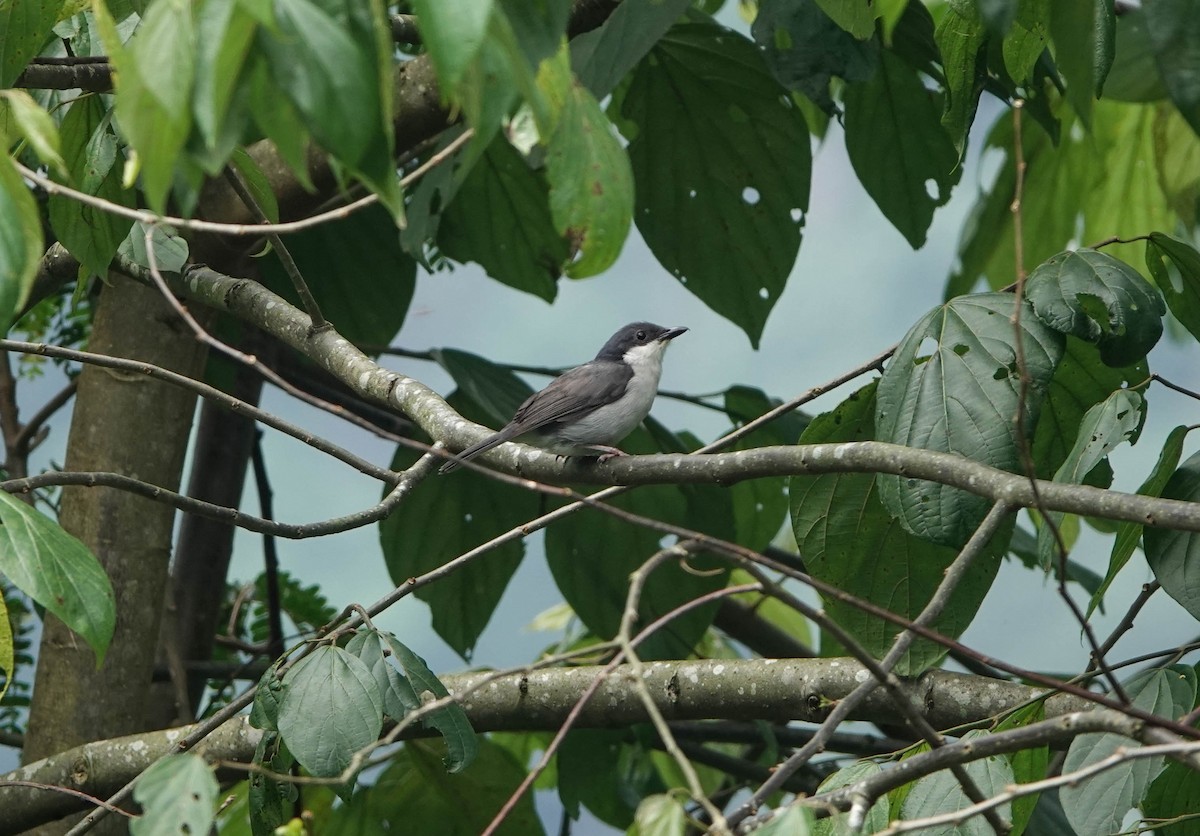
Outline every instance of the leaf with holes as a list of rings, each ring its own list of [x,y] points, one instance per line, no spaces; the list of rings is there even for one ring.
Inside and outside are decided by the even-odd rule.
[[[810,137],[802,115],[769,73],[753,43],[716,25],[689,23],[675,26],[637,67],[620,107],[637,189],[635,218],[640,231],[659,262],[714,311],[738,325],[757,347],[767,317],[780,296],[795,263],[809,197],[811,164]],[[697,124],[715,127],[698,131]]]
[[[1161,296],[1136,270],[1115,258],[1094,250],[1084,249],[1059,253],[1036,268],[1026,282],[1025,293],[1038,318],[1055,330],[1081,338],[1098,345],[1102,361],[1111,366],[1125,366],[1143,359],[1161,336],[1166,308]]]
[[[1030,385],[1024,399],[1024,418],[1018,427],[1013,420],[1022,402],[1022,388],[1012,320],[1016,300],[1009,294],[989,293],[958,297],[930,312],[911,328],[888,364],[877,390],[876,439],[912,447],[954,453],[996,468],[1015,472],[1019,470],[1018,432],[1029,433],[1036,424],[1050,380],[1063,354],[1064,337],[1038,320],[1025,302],[1018,326]],[[940,544],[960,548],[986,514],[991,500],[939,484],[894,476],[880,476],[879,491],[884,505],[910,532]]]
[[[1145,529],[1143,539],[1147,560],[1154,575],[1167,593],[1195,618],[1200,619],[1200,534],[1154,527]],[[1161,493],[1162,497],[1200,503],[1200,453],[1196,453],[1183,463],[1171,476]]]
[[[219,787],[211,766],[200,755],[185,753],[169,755],[156,762],[138,778],[133,791],[134,799],[143,807],[144,813],[130,822],[130,831],[135,836],[176,836],[181,833],[202,834],[208,833],[214,820],[214,809]]]
[[[1200,254],[1190,245],[1164,233],[1152,232],[1146,245],[1146,264],[1159,289],[1163,294],[1172,313],[1195,338],[1200,339]],[[1164,256],[1177,270],[1173,275],[1164,261]]]

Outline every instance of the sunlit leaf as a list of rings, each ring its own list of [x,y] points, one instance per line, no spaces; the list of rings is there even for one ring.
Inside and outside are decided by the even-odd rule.
[[[170,755],[156,762],[139,777],[133,791],[134,799],[143,806],[144,813],[130,823],[130,831],[136,836],[177,836],[181,833],[207,834],[214,820],[214,809],[219,787],[212,768],[200,755],[185,753]]]

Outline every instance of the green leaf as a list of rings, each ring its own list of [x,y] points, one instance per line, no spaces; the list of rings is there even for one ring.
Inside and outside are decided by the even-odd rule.
[[[1127,521],[1119,527],[1111,553],[1107,573],[1101,584],[1092,595],[1087,611],[1087,617],[1102,603],[1103,596],[1119,572],[1129,560],[1142,538],[1144,526]],[[1140,496],[1160,497],[1181,458],[1184,440],[1191,427],[1177,426],[1170,433],[1149,476],[1137,491]]]
[[[814,829],[817,823],[813,811],[809,808],[794,804],[780,812],[764,825],[756,831],[761,836],[806,836],[818,832]]]
[[[1143,359],[1161,336],[1166,308],[1162,298],[1138,272],[1123,262],[1096,250],[1084,249],[1060,253],[1037,267],[1030,276],[1025,287],[1026,296],[1040,320],[1057,331],[1084,339],[1099,346],[1102,361],[1113,367],[1128,365]]]
[[[1170,761],[1149,787],[1140,806],[1144,818],[1172,822],[1161,829],[1162,836],[1197,836],[1197,800],[1200,796],[1200,773],[1188,764]]]
[[[1157,117],[1154,124],[1155,166],[1158,182],[1170,210],[1174,211],[1185,228],[1192,229],[1197,223],[1197,208],[1200,203],[1200,138],[1171,104],[1160,102],[1157,107]]]
[[[830,78],[837,77],[849,82],[861,82],[870,79],[875,73],[879,63],[879,46],[874,40],[859,41],[831,19],[814,0],[776,0],[761,5],[751,29],[753,37],[762,49],[766,63],[777,80],[787,88],[802,93],[826,113],[833,113],[836,109],[829,92]]]
[[[0,334],[7,333],[14,315],[25,303],[37,272],[44,247],[42,227],[37,206],[32,195],[6,153],[0,156]]]
[[[121,169],[116,165],[117,141],[108,124],[107,113],[101,97],[93,95],[76,100],[64,118],[61,126],[63,151],[74,186],[81,191],[121,205],[131,205],[131,194],[121,186]],[[63,196],[51,195],[48,200],[49,220],[57,238],[80,263],[81,271],[89,275],[103,276],[122,242],[130,232],[134,221]]]
[[[102,662],[112,636],[115,620],[115,604],[110,582],[98,561],[84,545],[38,511],[7,493],[0,492],[0,571],[28,596],[54,614],[84,639],[96,654],[98,667]]]
[[[918,780],[904,799],[900,814],[901,819],[918,819],[957,811],[971,805],[956,777],[948,770],[944,769]],[[973,780],[983,796],[989,798],[1002,792],[1014,781],[1012,768],[1005,756],[997,755],[971,761],[963,765],[963,769]],[[973,819],[965,825],[946,825],[923,829],[930,836],[991,832],[982,819]],[[975,730],[966,733],[961,739],[965,742],[989,737],[987,732]],[[1011,804],[1006,802],[996,809],[1002,819],[1011,820]],[[979,822],[979,826],[971,827],[975,822]]]
[[[279,731],[289,750],[306,770],[317,777],[337,777],[350,766],[354,755],[369,746],[378,738],[382,725],[382,696],[371,673],[359,658],[339,647],[323,645],[298,662],[284,677],[284,688],[278,716]]]
[[[391,341],[404,321],[415,288],[416,264],[400,248],[398,231],[391,215],[381,206],[371,206],[348,217],[282,237],[324,315],[342,335],[356,344],[371,347],[383,347]],[[264,284],[293,302],[298,298],[277,257],[273,255],[261,265]]]
[[[1160,232],[1152,232],[1146,245],[1146,264],[1157,286],[1164,296],[1171,312],[1194,337],[1200,340],[1200,254],[1190,245],[1176,238]],[[1164,255],[1176,269],[1172,273],[1164,262]]]
[[[251,54],[246,74],[245,86],[249,110],[255,123],[265,136],[273,142],[280,156],[299,183],[309,190],[315,190],[307,168],[307,148],[311,135],[298,110],[272,77],[267,59],[260,48]]]
[[[3,677],[3,681],[0,685],[0,703],[2,703],[4,696],[12,682],[16,673],[13,633],[7,605],[2,594],[0,594],[0,671]]]
[[[238,136],[227,137],[227,126],[231,120],[231,110],[237,110],[240,117],[232,122],[244,123],[249,114],[240,112],[245,103],[235,103],[235,97],[257,28],[257,22],[241,0],[206,0],[198,9],[196,27],[198,46],[196,54],[196,80],[193,104],[195,124],[206,147],[211,150],[219,149],[226,142],[237,142]],[[216,160],[222,160],[227,154],[219,153]]]
[[[875,15],[870,3],[865,3],[858,0],[815,0],[821,9],[836,23],[859,40],[869,39],[874,33],[875,28],[874,23]]]
[[[982,8],[978,9],[970,2],[949,3],[936,31],[936,41],[941,53],[946,81],[946,96],[941,122],[953,141],[960,158],[965,151],[967,135],[973,121],[981,92],[987,79],[986,53],[987,29],[981,16]]]
[[[1146,790],[1162,768],[1164,758],[1155,757],[1131,759],[1104,771],[1062,787],[1060,795],[1067,818],[1078,833],[1103,834],[1118,832],[1128,811],[1141,803]],[[1147,671],[1121,683],[1134,707],[1173,719],[1192,709],[1196,693],[1196,673],[1190,666],[1174,665],[1168,668]],[[1064,774],[1071,773],[1109,757],[1119,750],[1136,748],[1138,743],[1116,733],[1092,733],[1078,736],[1071,744],[1062,768]]]
[[[534,170],[504,136],[496,136],[488,146],[481,159],[473,165],[455,195],[456,199],[444,208],[437,232],[437,244],[443,255],[461,262],[476,261],[496,280],[549,301],[555,299],[558,277],[571,254],[567,242],[557,231],[549,207],[549,189],[544,172]]]
[[[138,264],[146,268],[151,267],[150,250],[153,250],[156,265],[160,271],[179,272],[187,260],[189,253],[189,246],[186,240],[167,228],[157,225],[150,228],[151,236],[149,249],[146,240],[147,224],[137,220],[128,235],[118,248],[118,252]]]
[[[418,19],[423,42],[428,50],[444,94],[453,98],[468,66],[476,56],[484,42],[493,8],[493,0],[414,0],[413,7]]]
[[[945,570],[956,556],[956,551],[909,534],[879,501],[879,476],[872,474],[830,474],[812,477],[792,476],[789,487],[794,534],[808,571],[815,577],[909,619],[920,613],[944,578]],[[995,577],[1007,542],[1007,528],[974,562],[934,626],[945,635],[958,636],[968,627]],[[874,383],[852,395],[834,410],[815,419],[801,437],[800,444],[868,440],[873,437]],[[831,597],[822,600],[827,613],[875,656],[880,657],[889,650],[900,628]],[[896,667],[904,675],[916,675],[946,656],[942,646],[918,639]]]
[[[1162,585],[1163,589],[1194,617],[1200,620],[1200,536],[1193,532],[1177,531],[1149,526],[1143,533],[1145,553],[1152,572]],[[1171,476],[1160,496],[1194,502],[1200,501],[1200,452],[1185,461]]]
[[[322,836],[357,836],[395,831],[398,822],[414,824],[413,829],[436,833],[440,836],[476,836],[483,831],[518,787],[526,773],[525,764],[515,761],[511,754],[485,738],[481,740],[478,758],[472,766],[460,774],[449,776],[441,766],[437,743],[424,740],[407,741],[402,750],[391,756],[391,762],[371,787],[359,790],[349,802],[332,812],[327,827],[321,830]],[[526,793],[503,820],[495,832],[499,836],[540,836],[544,833],[531,793]]]
[[[868,81],[847,85],[845,92],[845,122],[847,151],[859,180],[887,218],[915,249],[923,245],[935,209],[946,202],[961,172],[958,166],[959,155],[951,138],[941,124],[943,107],[937,96],[928,90],[915,70],[894,54],[884,50],[879,71]]]
[[[1195,0],[1156,0],[1142,6],[1151,46],[1160,72],[1172,100],[1180,112],[1196,132],[1200,135],[1200,3]]]
[[[665,794],[655,794],[642,799],[634,815],[634,823],[627,832],[628,836],[683,836],[687,831],[688,814],[682,800],[676,796]]]
[[[874,761],[865,760],[855,762],[835,772],[823,780],[818,789],[818,793],[824,793],[847,787],[880,774],[883,768]],[[863,817],[860,832],[866,834],[874,833],[886,827],[889,819],[889,800],[887,795],[883,795],[874,802]],[[813,836],[842,836],[850,831],[847,821],[848,813],[840,813],[817,821],[812,828]],[[781,835],[787,831],[781,831]]]
[[[146,199],[155,212],[165,213],[168,193],[179,170],[182,150],[192,124],[191,97],[195,73],[197,45],[192,6],[187,0],[155,0],[148,8],[136,32],[127,45],[121,43],[115,24],[102,3],[95,6],[98,29],[116,71],[116,115],[120,129],[137,152]]]
[[[595,275],[609,268],[619,254],[628,234],[633,212],[633,178],[628,157],[613,132],[612,125],[591,93],[571,79],[565,47],[558,59],[544,62],[538,74],[538,86],[548,98],[564,96],[552,126],[539,124],[546,142],[546,169],[550,186],[549,207],[556,232],[570,242],[575,255],[566,267],[567,274],[578,279]]]
[[[57,21],[62,0],[9,0],[0,4],[0,88],[10,88],[32,58],[37,55],[52,35],[52,29]]]
[[[1111,394],[1108,398],[1089,409],[1082,421],[1074,444],[1062,465],[1054,475],[1053,482],[1082,484],[1090,473],[1119,445],[1127,440],[1135,441],[1144,417],[1144,402],[1140,394],[1134,391],[1122,389]],[[1048,523],[1041,526],[1038,533],[1038,549],[1041,565],[1048,570],[1055,564],[1057,545],[1051,526],[1060,527],[1066,513],[1051,511],[1046,516]]]
[[[1019,327],[1030,385],[1024,401],[1025,415],[1019,426],[1013,422],[1022,398],[1012,319],[1017,301],[1009,294],[989,293],[956,298],[930,312],[912,327],[892,357],[879,384],[876,424],[878,440],[920,448],[955,453],[999,469],[1019,471],[1017,432],[1029,433],[1036,424],[1050,379],[1063,353],[1063,337],[1043,324],[1024,301]],[[885,507],[913,533],[944,545],[962,546],[985,515],[991,503],[988,499],[925,481],[883,475],[880,479],[880,496]],[[922,347],[928,340],[937,343],[930,354]]]
[[[169,755],[157,761],[138,778],[133,791],[134,798],[144,809],[143,815],[130,822],[130,832],[136,836],[177,836],[181,833],[207,834],[214,820],[214,809],[219,789],[212,767],[198,754],[185,753]]]
[[[41,160],[56,169],[60,174],[65,173],[67,167],[61,154],[59,133],[54,121],[48,113],[36,103],[30,95],[22,90],[0,90],[0,129],[10,119],[20,131]],[[10,136],[7,140],[11,143],[15,138]]]
[[[1051,478],[1065,460],[1079,433],[1079,426],[1086,412],[1120,388],[1142,385],[1149,378],[1149,368],[1144,360],[1123,368],[1115,369],[1101,362],[1099,348],[1077,337],[1067,337],[1064,354],[1050,382],[1033,438],[1031,451],[1039,478]]]
[[[579,81],[599,99],[611,94],[618,84],[651,49],[692,3],[688,0],[623,0],[599,28],[572,38],[570,45],[572,70]]]
[[[1115,42],[1113,9],[1110,0],[1055,0],[1050,6],[1049,26],[1055,49],[1055,58],[1059,71],[1067,83],[1067,98],[1085,126],[1090,124],[1093,102],[1100,94],[1113,60]]]
[[[294,783],[283,780],[275,780],[272,776],[261,773],[253,773],[248,781],[245,819],[253,836],[275,836],[276,829],[287,823],[292,817],[298,796],[298,789]],[[271,731],[262,735],[256,748],[252,763],[274,773],[288,775],[296,765],[295,759],[283,744],[278,731]]]
[[[1043,745],[1019,750],[1007,756],[1015,782],[1022,785],[1046,778],[1049,765],[1049,746]],[[1024,727],[1045,720],[1045,701],[1038,701],[1016,710],[996,725],[993,731],[998,733]],[[1015,798],[1012,803],[1012,836],[1021,836],[1032,816],[1040,796],[1036,794]]]
[[[1049,37],[1049,3],[1039,0],[1032,2],[1026,1],[1014,3],[1017,8],[1016,16],[1012,23],[1012,27],[1002,45],[1002,55],[1005,69],[1014,80],[1023,81],[1030,79],[1036,64],[1045,51]],[[981,11],[990,24],[986,7],[981,4]],[[1009,0],[996,0],[1007,4]]]
[[[572,729],[564,738],[555,757],[558,769],[557,793],[567,814],[577,820],[582,806],[598,819],[611,827],[624,830],[633,824],[638,799],[652,792],[646,773],[629,767],[631,747],[625,745],[625,734],[613,729]]]
[[[637,226],[659,262],[713,310],[738,325],[757,347],[769,312],[778,300],[794,265],[809,197],[811,159],[809,134],[799,110],[769,76],[754,46],[743,38],[711,24],[685,24],[674,27],[637,68],[620,110],[632,124],[625,127],[637,187]],[[697,234],[702,229],[720,234]],[[714,126],[699,131],[697,125]]]
[[[979,13],[992,34],[1001,37],[1007,35],[1017,16],[1020,5],[1032,5],[1028,3],[1023,4],[1017,0],[978,0]]]
[[[492,422],[497,426],[505,425],[534,390],[510,370],[475,354],[454,349],[445,348],[432,351],[433,358],[449,373],[460,390],[486,412]]]
[[[1104,91],[1105,98],[1117,101],[1138,102],[1158,101],[1167,98],[1168,92],[1158,66],[1156,52],[1152,45],[1147,24],[1145,7],[1125,7],[1121,15],[1117,16],[1115,30],[1116,54]]]
[[[398,585],[434,569],[538,515],[541,501],[536,494],[508,485],[500,485],[485,476],[464,469],[439,483],[438,490],[416,492],[380,524],[380,542],[391,579]],[[415,595],[430,606],[433,628],[463,659],[470,659],[474,647],[524,555],[524,540],[519,538],[496,547],[484,559],[471,562],[440,581],[417,589]],[[469,354],[442,352],[465,379],[470,374],[480,389],[500,398],[494,377],[487,381],[481,372],[483,360],[472,364]],[[482,420],[478,407],[456,394],[448,398],[451,405],[468,419]],[[400,447],[391,466],[402,469],[414,462],[417,455]]]
[[[482,742],[475,733],[466,714],[458,703],[451,703],[425,716],[423,721],[425,726],[437,729],[442,736],[447,748],[445,770],[451,773],[461,772],[469,767],[480,753]],[[425,702],[427,693],[438,699],[449,697],[449,692],[441,681],[431,671],[423,659],[389,633],[382,634],[392,652],[394,660],[398,663],[420,699]]]
[[[420,707],[420,701],[408,680],[386,661],[385,653],[390,653],[386,638],[375,630],[363,628],[355,632],[346,646],[346,651],[358,657],[370,672],[382,697],[384,714],[399,722],[411,711]]]
[[[252,726],[267,731],[278,731],[279,706],[283,696],[284,685],[281,679],[277,676],[277,665],[271,665],[259,680],[249,717],[249,721]]]
[[[278,224],[279,218],[278,202],[265,173],[253,158],[243,148],[237,148],[233,153],[229,161],[241,177],[248,190],[269,222]]]

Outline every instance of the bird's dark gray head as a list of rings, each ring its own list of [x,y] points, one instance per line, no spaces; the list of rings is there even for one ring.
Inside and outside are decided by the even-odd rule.
[[[658,342],[664,343],[688,331],[686,327],[667,328],[647,322],[635,322],[623,327],[612,336],[596,356],[596,360],[621,361],[630,349],[642,345],[647,345]]]

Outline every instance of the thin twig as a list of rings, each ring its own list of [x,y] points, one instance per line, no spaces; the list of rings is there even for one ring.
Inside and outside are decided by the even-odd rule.
[[[269,633],[267,648],[268,655],[273,658],[279,658],[284,652],[283,638],[282,611],[279,583],[278,556],[274,537],[270,534],[263,534],[264,567]],[[251,458],[262,518],[266,520],[273,520],[273,494],[268,475],[261,442],[261,432],[256,432],[251,452]]]

